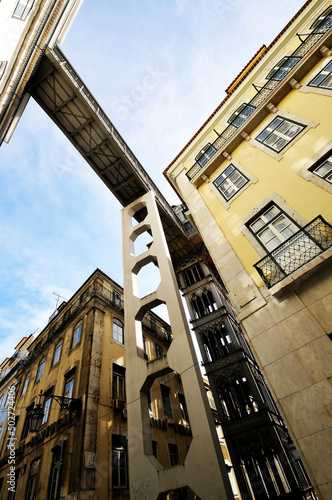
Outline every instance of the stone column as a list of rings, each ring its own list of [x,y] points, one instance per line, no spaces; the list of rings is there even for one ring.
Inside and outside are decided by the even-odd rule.
[[[162,494],[187,485],[203,500],[220,500],[233,498],[222,453],[215,430],[211,410],[208,404],[204,386],[180,296],[175,275],[156,203],[154,194],[149,192],[122,210],[124,278],[125,322],[126,371],[128,422],[128,443],[131,499],[136,500],[155,500]],[[152,453],[147,394],[154,380],[171,370],[180,373],[188,409],[193,439],[184,463],[164,470]],[[172,330],[173,340],[166,354],[163,358],[148,362],[144,358],[141,320],[146,312],[159,304],[167,305]],[[155,263],[160,270],[161,282],[154,292],[140,299],[137,290],[137,275],[140,269],[151,262]],[[153,243],[147,251],[136,257],[134,253],[134,240],[146,230],[152,235]],[[133,217],[140,209],[145,209],[147,214],[144,220],[133,227]]]

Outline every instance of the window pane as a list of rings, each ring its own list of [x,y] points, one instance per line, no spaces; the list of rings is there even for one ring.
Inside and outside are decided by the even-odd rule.
[[[45,400],[44,409],[43,407],[44,412],[44,416],[42,420],[42,424],[41,425],[47,422],[49,414],[51,402],[51,398],[49,398]]]
[[[113,321],[113,339],[121,343],[123,343],[123,323],[119,320],[116,317]]]
[[[313,169],[313,173],[322,178],[323,178],[328,181],[331,182],[332,170],[332,156],[329,157],[329,158],[325,160],[322,164]]]
[[[278,237],[278,236],[273,233],[269,228],[267,228],[257,235],[258,236],[266,248],[270,251],[277,247],[282,241]]]
[[[62,341],[61,343],[57,345],[54,353],[53,364],[52,362],[53,366],[55,364],[59,361],[62,347]]]
[[[72,347],[73,347],[80,341],[81,335],[82,325],[82,321],[80,321],[80,323],[76,325],[74,330],[72,343]]]
[[[214,182],[214,184],[225,198],[227,201],[244,186],[249,180],[243,176],[239,170],[237,170],[231,163],[224,171]]]
[[[264,225],[262,218],[258,218],[257,221],[253,222],[250,226],[253,231],[256,232]]]
[[[325,88],[332,89],[332,74],[328,75],[326,79],[324,81],[322,85]]]
[[[45,362],[45,360],[42,360],[38,367],[37,373],[36,376],[36,381],[37,381],[41,378]]]
[[[298,229],[292,222],[283,215],[281,215],[277,220],[273,222],[273,224],[278,232],[286,239],[287,239],[293,235]]]
[[[75,378],[73,378],[69,380],[65,383],[64,397],[68,398],[72,398],[74,383]]]

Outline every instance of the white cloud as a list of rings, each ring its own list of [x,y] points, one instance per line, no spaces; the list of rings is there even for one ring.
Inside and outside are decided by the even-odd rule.
[[[224,97],[224,90],[261,45],[270,43],[302,4],[302,0],[295,0],[290,7],[289,1],[199,0],[192,2],[185,0],[130,0],[126,2],[85,0],[65,40],[63,51],[169,202],[174,205],[179,200],[162,175],[163,171]],[[1,184],[0,189],[0,351],[2,356],[11,355],[16,344],[22,337],[44,327],[55,306],[53,291],[68,299],[98,266],[121,284],[122,280],[121,229],[120,205],[100,180],[36,103],[31,100],[9,145],[4,144],[0,150]],[[114,103],[123,97],[131,99],[126,116],[121,116]]]

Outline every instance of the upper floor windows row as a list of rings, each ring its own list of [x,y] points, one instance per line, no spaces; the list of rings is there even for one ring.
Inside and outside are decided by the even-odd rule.
[[[293,69],[312,48],[329,28],[332,24],[332,7],[330,7],[316,19],[311,28],[314,31],[305,37],[290,56],[283,57],[269,72],[267,76],[267,83],[260,88],[255,86],[257,93],[248,103],[242,103],[228,120],[229,126],[220,134],[217,133],[218,137],[212,144],[208,142],[195,158],[196,163],[185,173],[190,181],[195,178],[200,171],[220,149],[222,149],[231,137],[236,134],[237,130],[262,104],[268,100],[268,96],[272,93],[279,84]],[[326,85],[330,85],[329,79],[326,79]]]

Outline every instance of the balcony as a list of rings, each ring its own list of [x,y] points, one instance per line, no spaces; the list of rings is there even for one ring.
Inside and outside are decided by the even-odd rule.
[[[270,288],[309,262],[332,246],[332,226],[324,220],[323,216],[318,216],[291,237],[286,241],[280,245],[258,262],[254,266],[267,287]]]

